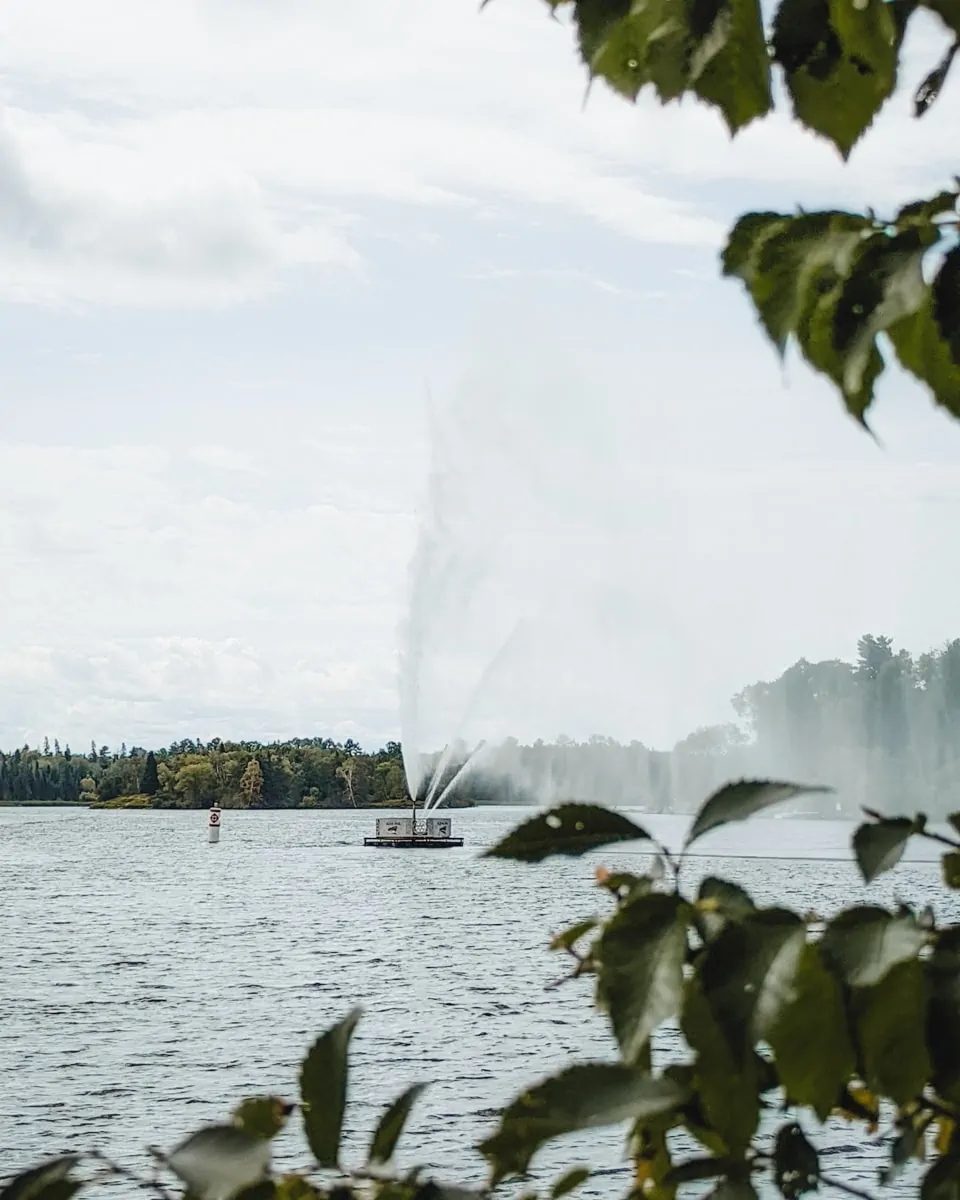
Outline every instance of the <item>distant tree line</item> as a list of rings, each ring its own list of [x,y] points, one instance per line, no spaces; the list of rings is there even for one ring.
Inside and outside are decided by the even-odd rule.
[[[582,743],[563,737],[526,746],[513,740],[479,751],[446,798],[449,804],[549,802],[570,798],[678,812],[690,812],[700,796],[732,777],[777,774],[836,785],[838,795],[824,815],[854,814],[860,804],[898,806],[909,781],[910,799],[936,817],[945,813],[960,789],[960,639],[915,657],[885,636],[864,635],[858,643],[856,660],[798,661],[775,680],[752,683],[732,699],[735,721],[695,730],[670,750],[653,750],[637,740],[625,745],[598,735]],[[216,802],[228,808],[355,807],[409,805],[400,744],[394,741],[368,754],[354,740],[298,739],[273,743],[184,740],[162,750],[96,747],[81,756],[55,742],[0,755],[0,803],[127,803],[134,796],[144,807],[201,808]],[[462,745],[443,768],[435,793],[440,794],[471,756]],[[441,768],[439,754],[425,758],[426,779],[420,798],[431,788],[431,773]]]

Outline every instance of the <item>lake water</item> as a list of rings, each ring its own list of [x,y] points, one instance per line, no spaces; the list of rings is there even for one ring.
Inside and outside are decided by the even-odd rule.
[[[425,1161],[445,1179],[478,1183],[484,1168],[472,1145],[489,1130],[494,1111],[525,1085],[574,1059],[607,1058],[614,1053],[604,1020],[592,1010],[588,980],[546,990],[566,969],[545,947],[551,933],[606,906],[591,881],[596,864],[637,869],[645,856],[628,848],[531,867],[480,859],[477,854],[530,811],[479,808],[454,813],[455,831],[468,839],[462,851],[380,851],[361,846],[375,819],[374,812],[225,812],[221,844],[207,845],[205,812],[0,809],[0,1177],[63,1149],[99,1147],[126,1162],[144,1164],[144,1145],[170,1146],[202,1123],[222,1118],[242,1096],[268,1090],[295,1097],[297,1064],[314,1037],[358,1002],[366,1012],[354,1040],[348,1153],[361,1154],[383,1104],[413,1081],[429,1081],[402,1145],[401,1161]],[[761,903],[787,894],[795,907],[826,913],[863,895],[847,852],[851,827],[835,822],[757,820],[718,832],[703,844],[713,857],[690,860],[690,879],[716,872],[743,883]],[[915,858],[869,892],[886,903],[901,895],[957,920],[956,905],[941,892],[937,865]],[[546,1172],[587,1158],[604,1164],[607,1182],[625,1193],[620,1134],[602,1132],[539,1160]],[[852,1135],[842,1124],[817,1136],[850,1180],[873,1184],[876,1154],[849,1163]],[[641,817],[667,843],[679,845],[686,819]],[[296,1157],[298,1138],[287,1132],[277,1145],[280,1159]]]

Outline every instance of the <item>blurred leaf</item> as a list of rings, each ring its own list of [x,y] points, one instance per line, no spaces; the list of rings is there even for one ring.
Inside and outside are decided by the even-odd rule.
[[[756,1056],[748,1046],[734,1048],[718,1021],[697,979],[693,978],[687,984],[680,1026],[688,1043],[697,1054],[696,1071],[697,1090],[707,1122],[723,1141],[726,1150],[735,1157],[743,1154],[755,1133],[759,1116],[759,1082]]]
[[[765,240],[756,255],[754,275],[748,286],[759,316],[768,335],[780,354],[784,354],[789,336],[798,333],[803,318],[825,287],[848,275],[870,223],[865,217],[840,211],[825,211],[788,218],[782,227]]]
[[[598,1002],[608,1013],[624,1059],[635,1063],[654,1029],[679,1010],[683,984],[682,969],[687,947],[686,932],[687,905],[676,895],[657,893],[631,899],[611,918],[594,947],[598,976]]]
[[[914,115],[919,118],[923,116],[938,98],[960,44],[954,42],[947,50],[939,63],[924,79],[916,91],[914,99]]]
[[[945,886],[953,890],[960,889],[960,852],[952,851],[944,854],[942,858],[942,873]]]
[[[823,966],[817,945],[807,945],[803,951],[793,984],[794,996],[792,1001],[783,1007],[769,1035],[769,1041],[774,1051],[778,1071],[789,1101],[798,1104],[811,1106],[822,1121],[826,1119],[834,1107],[843,1085],[853,1071],[855,1062],[854,1051],[847,1029],[847,1022],[841,989],[834,975]]]
[[[797,120],[832,142],[845,159],[894,89],[901,32],[888,4],[880,0],[870,0],[855,6],[847,0],[784,0],[775,16],[772,41],[775,60],[783,67]]]
[[[686,838],[685,847],[689,847],[694,841],[707,833],[726,824],[744,820],[776,804],[804,794],[832,792],[830,788],[764,780],[752,781],[745,780],[725,785],[711,796],[701,807]]]
[[[577,923],[553,937],[549,945],[551,951],[572,949],[577,942],[599,925],[599,921],[593,917]]]
[[[960,0],[923,0],[924,6],[932,11],[936,12],[947,27],[960,38]]]
[[[739,1177],[722,1179],[708,1195],[707,1200],[757,1200],[757,1193],[750,1179]]]
[[[920,1189],[920,1200],[960,1200],[960,1155],[946,1155],[934,1162],[923,1178]]]
[[[928,199],[908,203],[899,210],[894,219],[894,223],[898,229],[902,230],[915,223],[927,226],[935,217],[956,213],[958,196],[957,190],[943,191]]]
[[[375,1132],[368,1157],[368,1161],[373,1164],[382,1164],[388,1162],[393,1156],[398,1141],[406,1124],[413,1106],[419,1096],[423,1091],[426,1085],[416,1084],[407,1089],[386,1111],[382,1117]]]
[[[539,862],[553,854],[578,856],[605,845],[634,840],[651,840],[646,832],[620,813],[595,805],[570,803],[562,805],[523,823],[485,853],[484,857],[502,858],[525,862]]]
[[[926,967],[928,997],[926,1021],[927,1046],[932,1060],[932,1082],[938,1094],[950,1103],[956,1105],[960,1104],[960,928],[954,927],[937,937]]]
[[[700,98],[719,109],[732,135],[771,110],[770,66],[759,0],[723,0],[710,15],[714,17],[690,53],[690,77],[693,89]],[[695,15],[702,6],[692,6]]]
[[[676,1185],[708,1179],[712,1179],[725,1174],[734,1164],[733,1159],[722,1157],[716,1157],[694,1158],[675,1165],[669,1173],[668,1179],[671,1183]]]
[[[875,234],[860,245],[855,263],[843,285],[833,315],[833,345],[844,363],[840,383],[848,407],[859,419],[863,416],[862,397],[870,401],[869,377],[876,353],[876,337],[893,325],[917,312],[928,298],[922,270],[922,257],[939,235],[934,226],[914,226],[892,237],[884,233]]]
[[[275,1200],[278,1194],[276,1183],[271,1179],[265,1179],[240,1190],[232,1195],[231,1200]]]
[[[955,813],[948,815],[947,820],[953,830],[956,834],[960,835],[960,813]]]
[[[628,872],[611,872],[601,868],[596,875],[598,885],[606,890],[616,897],[622,899],[633,893],[647,893],[652,890],[653,882],[648,876],[641,876]]]
[[[715,938],[729,920],[739,920],[756,910],[754,904],[748,893],[736,884],[714,877],[707,877],[701,882],[697,899],[698,925],[706,941]]]
[[[592,75],[600,76],[615,90],[633,101],[646,83],[653,85],[662,103],[678,98],[688,86],[688,47],[691,34],[688,8],[669,0],[651,0],[642,6],[618,0],[588,0],[577,5],[581,51]],[[603,16],[617,15],[616,23],[604,25]]]
[[[944,1155],[948,1153],[953,1145],[957,1132],[957,1124],[952,1118],[945,1116],[940,1116],[936,1123],[936,1133],[934,1141],[934,1147],[938,1155]]]
[[[848,1118],[866,1122],[868,1126],[868,1132],[875,1132],[879,1119],[879,1099],[868,1089],[859,1085],[847,1084],[843,1089],[837,1101],[836,1108],[839,1113]]]
[[[275,1096],[246,1098],[233,1110],[232,1122],[251,1136],[270,1140],[283,1129],[294,1106]]]
[[[622,1064],[598,1064],[575,1065],[524,1092],[503,1111],[498,1130],[479,1147],[492,1166],[492,1187],[509,1176],[526,1174],[531,1159],[543,1144],[563,1134],[655,1115],[673,1110],[686,1099],[686,1090],[667,1077],[655,1078]]]
[[[583,1166],[577,1166],[568,1171],[555,1182],[550,1193],[552,1200],[559,1200],[576,1189],[591,1176],[591,1168]]]
[[[796,1123],[790,1123],[780,1128],[776,1137],[773,1166],[774,1180],[785,1200],[795,1200],[806,1192],[816,1190],[819,1184],[820,1171],[818,1154]]]
[[[888,328],[886,332],[903,367],[928,387],[935,401],[955,417],[960,417],[960,368],[952,357],[950,348],[943,338],[934,316],[932,294],[928,294],[923,304],[917,311]]]
[[[225,1200],[240,1191],[262,1181],[268,1175],[271,1154],[269,1141],[259,1137],[254,1137],[233,1125],[208,1126],[190,1136],[169,1154],[155,1153],[176,1176],[186,1184],[191,1194],[201,1200]]]
[[[792,218],[773,212],[752,212],[740,217],[731,231],[722,254],[722,273],[726,276],[737,276],[750,286],[756,274],[760,253],[767,240],[789,225]]]
[[[888,971],[880,982],[870,987],[856,989],[851,1000],[851,1011],[861,1049],[866,1083],[876,1094],[890,1097],[898,1104],[905,1104],[922,1093],[931,1073],[931,1067],[925,1040],[924,1018],[926,998],[923,967],[918,960],[899,963]]]
[[[321,1193],[306,1179],[297,1174],[286,1174],[275,1181],[276,1195],[279,1200],[320,1200]]]
[[[860,825],[853,835],[853,846],[858,865],[865,882],[870,884],[880,875],[896,866],[901,859],[908,840],[915,831],[914,822],[907,818],[892,818]]]
[[[934,320],[944,341],[947,345],[954,363],[960,366],[960,247],[955,246],[945,257],[931,287]]]
[[[821,942],[822,957],[849,985],[865,987],[878,983],[892,967],[916,956],[926,940],[926,935],[914,916],[905,912],[894,915],[879,907],[863,906],[844,910],[828,924]]]
[[[338,1167],[343,1120],[346,1106],[349,1068],[348,1057],[350,1041],[362,1010],[356,1007],[343,1020],[326,1031],[314,1044],[302,1064],[300,1078],[301,1101],[306,1139],[319,1166],[330,1168]]]
[[[0,1200],[68,1200],[84,1185],[71,1177],[71,1172],[79,1160],[78,1155],[65,1155],[47,1161],[12,1178],[0,1191]]]
[[[784,909],[765,909],[750,914],[738,922],[730,922],[706,949],[698,968],[701,989],[714,1015],[736,1055],[746,1054],[755,1041],[766,1037],[778,1020],[783,1007],[793,998],[793,983],[806,942],[806,926],[796,914]]]

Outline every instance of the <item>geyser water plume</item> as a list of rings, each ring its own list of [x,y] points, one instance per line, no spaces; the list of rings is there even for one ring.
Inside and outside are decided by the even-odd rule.
[[[527,782],[522,757],[508,742],[554,741],[561,733],[585,744],[592,734],[667,751],[699,727],[736,721],[729,699],[748,683],[777,676],[796,659],[848,656],[865,630],[889,632],[913,645],[926,646],[947,635],[952,602],[941,601],[923,556],[947,535],[955,513],[945,508],[935,540],[925,475],[877,455],[870,463],[791,461],[783,446],[749,438],[749,409],[739,417],[737,450],[719,465],[709,448],[663,433],[664,396],[583,383],[564,363],[551,371],[504,360],[502,372],[487,364],[431,410],[433,460],[412,570],[410,603],[401,664],[401,719],[405,769],[412,795],[423,791],[425,754],[435,763],[429,803],[452,794],[444,775],[454,758],[453,743],[487,748],[464,776],[503,768]],[[589,790],[581,773],[567,777],[559,757],[556,770],[528,776],[541,800]],[[726,417],[705,390],[688,406],[690,428],[720,438]],[[621,782],[602,776],[608,792],[637,794],[626,774]],[[944,633],[918,634],[917,613],[932,610],[924,626]],[[620,755],[624,773],[636,771],[637,753]],[[936,479],[957,494],[957,481],[943,471]]]

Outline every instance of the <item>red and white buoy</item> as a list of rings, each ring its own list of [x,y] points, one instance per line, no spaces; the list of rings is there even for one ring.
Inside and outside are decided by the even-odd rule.
[[[219,842],[220,833],[221,811],[218,804],[214,802],[209,811],[209,820],[208,824],[209,838],[209,842],[212,844]]]

